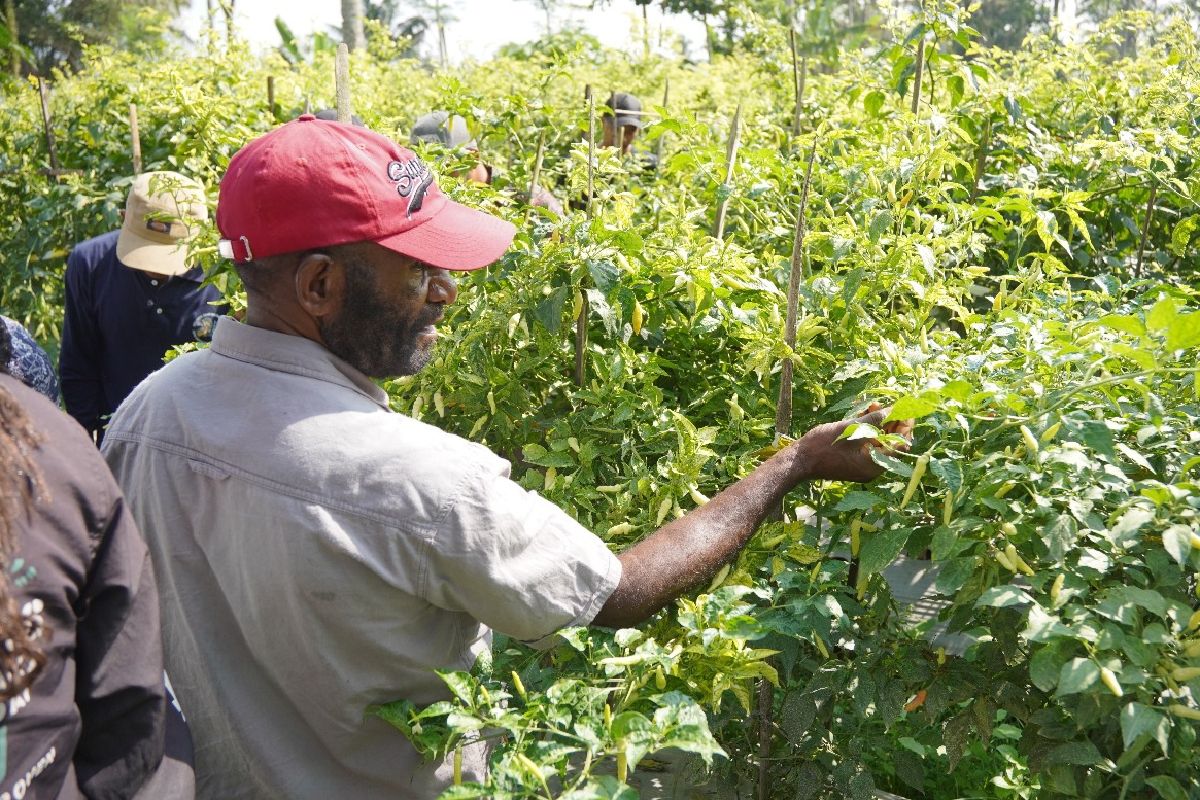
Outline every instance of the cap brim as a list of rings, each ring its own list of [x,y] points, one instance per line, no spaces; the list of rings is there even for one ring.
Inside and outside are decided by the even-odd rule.
[[[180,275],[189,271],[186,261],[187,245],[183,241],[167,244],[144,239],[126,229],[122,229],[118,237],[116,252],[119,261],[127,267],[163,275]]]
[[[629,114],[622,114],[618,113],[616,116],[616,123],[618,127],[632,126],[640,129],[645,126],[640,116]]]
[[[376,240],[377,244],[439,268],[456,271],[469,271],[488,266],[500,258],[512,243],[516,229],[512,223],[487,213],[447,200],[442,210],[430,219],[406,231]]]

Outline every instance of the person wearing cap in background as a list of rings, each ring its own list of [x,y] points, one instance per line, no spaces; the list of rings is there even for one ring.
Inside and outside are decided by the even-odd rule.
[[[465,670],[490,649],[492,629],[532,644],[548,643],[564,625],[634,625],[729,562],[791,485],[808,478],[866,480],[880,473],[862,442],[836,441],[847,422],[818,427],[704,506],[662,528],[619,557],[564,511],[509,479],[510,464],[483,447],[394,411],[375,380],[418,373],[434,354],[438,323],[458,294],[452,271],[480,269],[501,257],[514,238],[513,224],[448,200],[417,155],[374,132],[305,115],[246,144],[232,159],[221,184],[217,213],[222,253],[233,259],[248,293],[244,322],[223,318],[208,349],[181,355],[136,388],[112,419],[102,448],[151,551],[160,583],[166,664],[195,738],[197,794],[202,798],[434,798],[454,781],[452,761],[423,764],[413,745],[366,708],[404,698],[420,706],[451,697],[435,670]],[[487,742],[475,740],[461,748],[461,779],[480,780],[486,768]],[[866,420],[881,425],[884,411]]]
[[[209,216],[202,185],[176,172],[150,172],[136,176],[130,189],[121,229],[77,244],[68,257],[65,284],[65,314],[59,363],[62,393],[66,409],[97,441],[102,437],[104,422],[139,382],[162,365],[164,353],[176,345],[210,338],[221,309],[213,304],[222,298],[216,287],[203,285],[203,271],[186,264],[187,243]]]
[[[410,136],[410,144],[438,144],[448,149],[463,148],[473,153],[478,153],[478,145],[470,135],[465,118],[459,115],[450,115],[448,111],[438,110],[419,117],[414,124]],[[561,202],[546,189],[538,185],[529,201],[530,206],[546,208],[560,217],[563,212]],[[493,166],[480,160],[470,170],[451,173],[456,176],[482,184],[492,184],[494,176]]]
[[[613,92],[606,101],[602,119],[603,128],[601,145],[605,147],[618,147],[622,155],[630,153],[634,141],[644,125],[641,101],[634,95],[623,92]]]

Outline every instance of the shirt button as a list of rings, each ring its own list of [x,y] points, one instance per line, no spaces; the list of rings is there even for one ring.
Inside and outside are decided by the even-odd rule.
[[[151,300],[147,300],[146,303],[147,307],[152,307],[153,305],[153,301]]]
[[[160,315],[164,313],[164,311],[162,308],[158,308],[156,311],[157,314],[161,314]]]
[[[150,282],[152,286],[158,286],[160,282],[156,279],[152,279]]]

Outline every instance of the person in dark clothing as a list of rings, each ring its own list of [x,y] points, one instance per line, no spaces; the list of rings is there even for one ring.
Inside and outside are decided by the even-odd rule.
[[[191,762],[190,743],[179,713],[168,704],[163,674],[158,599],[148,553],[119,490],[100,455],[83,431],[49,401],[5,372],[11,351],[7,328],[0,326],[0,798],[89,798],[177,800],[194,796],[194,778],[179,772],[178,765]]]
[[[222,297],[216,287],[202,285],[203,271],[185,264],[186,243],[197,230],[196,222],[208,219],[203,187],[178,173],[158,172],[139,175],[131,187],[122,228],[78,244],[67,259],[65,316],[59,366],[66,411],[99,441],[105,421],[139,382],[162,365],[163,355],[172,347],[192,341],[207,341],[224,307],[217,305]]]

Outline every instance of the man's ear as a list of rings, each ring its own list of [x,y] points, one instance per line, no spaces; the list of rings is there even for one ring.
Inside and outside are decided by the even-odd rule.
[[[296,268],[294,279],[294,289],[298,305],[311,316],[318,319],[332,316],[339,311],[343,303],[345,287],[345,273],[343,265],[326,253],[312,253],[305,256]]]

